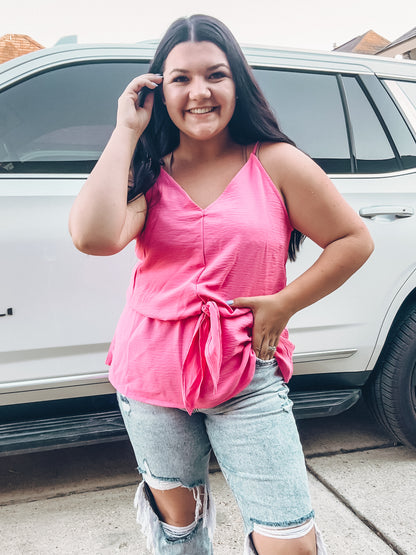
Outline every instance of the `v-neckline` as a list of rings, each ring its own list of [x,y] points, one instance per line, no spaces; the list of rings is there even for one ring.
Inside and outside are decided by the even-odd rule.
[[[196,207],[199,211],[204,212],[215,204],[222,198],[238,176],[244,170],[251,160],[252,156],[256,156],[252,151],[246,161],[231,179],[218,197],[217,197],[210,203],[204,208],[203,208],[195,202],[183,187],[165,170],[162,165],[161,170],[172,182],[182,193],[187,199],[191,203]]]

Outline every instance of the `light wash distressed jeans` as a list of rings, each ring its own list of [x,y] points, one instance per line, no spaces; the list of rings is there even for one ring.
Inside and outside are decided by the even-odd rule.
[[[137,518],[147,539],[147,547],[157,555],[209,555],[213,554],[212,541],[215,525],[215,506],[209,486],[208,468],[212,448],[222,471],[235,496],[243,518],[246,535],[244,553],[248,555],[255,553],[250,540],[252,530],[277,532],[301,526],[313,519],[314,514],[311,506],[304,458],[292,410],[292,403],[288,396],[288,389],[277,371],[276,361],[257,361],[255,375],[249,386],[232,399],[214,408],[196,410],[191,416],[184,410],[150,405],[118,395],[121,410],[143,480],[136,495]],[[148,486],[163,490],[172,489],[179,486],[192,489],[196,500],[195,521],[182,535],[174,533],[160,521]],[[319,532],[317,532],[318,553],[325,553]]]

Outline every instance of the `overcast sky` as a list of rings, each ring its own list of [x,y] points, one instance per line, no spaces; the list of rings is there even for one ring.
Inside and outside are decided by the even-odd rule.
[[[391,41],[405,33],[416,25],[416,0],[396,0],[388,2],[377,0],[351,0],[344,2],[333,0],[222,0],[113,0],[12,0],[3,3],[0,22],[0,36],[10,33],[26,34],[47,47],[52,46],[63,36],[78,35],[78,42],[136,42],[142,40],[161,37],[169,24],[176,18],[195,13],[204,13],[216,16],[229,26],[239,42],[312,49],[331,50],[335,42],[338,46],[371,29]]]

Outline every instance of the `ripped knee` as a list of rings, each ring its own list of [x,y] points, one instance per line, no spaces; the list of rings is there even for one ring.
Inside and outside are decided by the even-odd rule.
[[[202,485],[189,488],[181,484],[172,487],[172,482],[166,488],[158,487],[159,488],[149,487],[148,481],[145,481],[145,486],[149,501],[153,509],[158,516],[160,520],[167,524],[175,526],[186,526],[198,520],[203,514],[204,503],[206,498],[205,487]]]
[[[199,519],[203,514],[205,505],[208,501],[205,485],[201,484],[191,485],[185,485],[179,479],[173,478],[164,478],[155,476],[150,470],[145,460],[144,467],[141,471],[143,477],[144,483],[143,487],[149,503],[161,522],[174,526],[187,526]]]
[[[146,464],[146,469],[142,472],[143,480],[137,491],[135,499],[135,506],[137,510],[137,521],[142,525],[142,530],[147,537],[148,547],[153,543],[153,539],[157,533],[156,529],[162,529],[167,541],[184,541],[192,535],[200,524],[207,529],[208,535],[212,541],[215,525],[215,506],[210,493],[209,484],[200,484],[190,487],[186,486],[178,479],[167,479],[154,476]],[[184,511],[184,501],[189,502],[188,509]]]

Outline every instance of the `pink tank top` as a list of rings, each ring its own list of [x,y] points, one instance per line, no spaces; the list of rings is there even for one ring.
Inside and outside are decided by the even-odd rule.
[[[246,163],[234,177],[220,196],[205,209],[201,209],[163,168],[156,182],[147,194],[148,214],[145,228],[137,240],[136,253],[139,260],[133,272],[125,307],[118,323],[106,362],[111,366],[109,380],[120,393],[130,398],[156,405],[183,408],[190,413],[197,408],[211,408],[233,397],[249,384],[254,374],[256,357],[251,344],[253,317],[249,309],[232,308],[225,303],[233,298],[273,294],[285,287],[287,253],[292,227],[282,198],[254,151]],[[281,336],[275,355],[284,380],[288,381],[292,373],[292,358],[293,346],[285,329]]]

